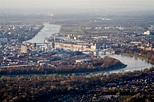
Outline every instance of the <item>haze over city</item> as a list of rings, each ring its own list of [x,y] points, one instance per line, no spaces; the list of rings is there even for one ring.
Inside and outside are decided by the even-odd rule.
[[[152,12],[154,9],[154,1],[152,0],[0,0],[0,6],[1,12],[9,12],[10,9],[12,13],[13,12],[16,12],[24,10],[26,12],[32,12],[40,11],[42,12],[46,10],[51,11],[55,13],[59,13],[63,12],[68,13],[77,12],[75,13],[82,12],[96,12],[94,11],[103,12],[110,12],[108,11],[117,12],[123,12],[127,11],[136,12],[145,12],[147,11]]]

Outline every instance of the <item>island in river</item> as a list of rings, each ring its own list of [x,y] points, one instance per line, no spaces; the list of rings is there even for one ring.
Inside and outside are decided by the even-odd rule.
[[[109,57],[105,56],[107,57],[101,58],[93,58],[77,60],[73,62],[67,62],[55,63],[54,66],[44,66],[40,67],[34,66],[30,68],[22,68],[18,67],[12,68],[5,68],[0,70],[0,75],[15,75],[32,74],[63,74],[80,73],[88,73],[98,71],[112,70],[119,69],[126,67],[128,65],[123,64],[122,62],[117,59]]]

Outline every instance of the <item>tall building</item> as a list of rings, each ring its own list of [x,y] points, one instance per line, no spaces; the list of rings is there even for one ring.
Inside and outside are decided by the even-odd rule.
[[[21,53],[27,53],[27,46],[25,45],[21,45]]]
[[[52,47],[54,50],[55,46],[55,42],[52,42]]]
[[[52,43],[47,43],[46,45],[47,51],[52,51],[50,50],[54,47],[52,47]]]
[[[55,35],[52,43],[52,48],[56,49],[55,48],[55,42],[56,40]]]

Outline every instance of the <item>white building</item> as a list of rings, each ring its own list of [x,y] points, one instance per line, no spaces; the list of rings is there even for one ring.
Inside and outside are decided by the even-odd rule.
[[[148,29],[147,31],[142,34],[149,35],[150,35],[150,31]]]
[[[95,45],[91,45],[91,50],[94,51],[98,49],[98,44],[93,44]]]

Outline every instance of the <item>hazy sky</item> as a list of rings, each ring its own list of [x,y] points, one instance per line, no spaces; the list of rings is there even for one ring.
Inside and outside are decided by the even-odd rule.
[[[136,10],[140,11],[145,10],[154,10],[154,0],[0,0],[0,8],[21,8],[26,9],[30,8],[35,9],[68,9],[97,9],[104,10],[102,9],[117,10],[126,10],[124,9],[131,10]]]

